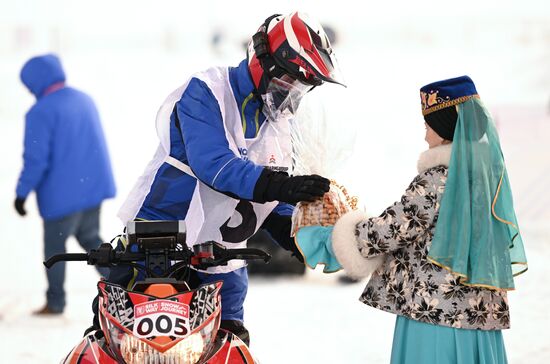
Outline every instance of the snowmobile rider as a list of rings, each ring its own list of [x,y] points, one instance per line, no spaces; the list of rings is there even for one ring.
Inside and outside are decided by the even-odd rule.
[[[301,257],[290,235],[292,205],[300,201],[311,201],[322,197],[329,189],[330,180],[317,175],[289,176],[292,162],[290,132],[290,123],[302,97],[312,89],[326,82],[338,83],[336,61],[327,36],[319,24],[301,13],[293,13],[287,16],[273,15],[263,23],[249,44],[246,58],[236,67],[216,67],[195,74],[181,87],[170,94],[158,112],[156,122],[160,145],[153,159],[139,179],[119,212],[119,216],[124,223],[135,219],[152,220],[185,220],[188,246],[211,240],[218,242],[229,248],[245,248],[247,239],[261,228],[266,229],[279,245]],[[244,261],[236,260],[223,267],[211,268],[204,272],[198,272],[197,276],[203,284],[223,280],[224,284],[221,290],[222,318],[221,327],[234,333],[248,343],[248,332],[243,325],[243,305],[247,291],[248,277]],[[108,280],[118,283],[132,284],[136,279],[137,272],[113,270]]]

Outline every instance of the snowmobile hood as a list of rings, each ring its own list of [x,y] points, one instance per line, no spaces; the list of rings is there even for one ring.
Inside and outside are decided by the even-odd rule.
[[[42,96],[48,87],[56,83],[65,81],[66,77],[59,58],[53,54],[48,54],[46,55],[34,57],[27,61],[21,70],[20,77],[22,82],[37,99]]]

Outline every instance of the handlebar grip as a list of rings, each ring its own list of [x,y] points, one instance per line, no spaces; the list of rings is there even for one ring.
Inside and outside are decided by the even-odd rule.
[[[55,264],[61,261],[88,261],[88,254],[84,253],[69,253],[65,254],[58,254],[51,257],[46,261],[42,263],[46,266],[46,268],[50,268]]]

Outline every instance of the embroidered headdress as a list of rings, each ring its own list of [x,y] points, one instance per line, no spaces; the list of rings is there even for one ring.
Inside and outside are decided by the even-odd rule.
[[[422,106],[422,114],[426,115],[439,110],[460,104],[472,98],[479,98],[476,88],[471,78],[467,76],[463,76],[455,78],[448,79],[432,83],[425,86],[420,89],[421,102]]]

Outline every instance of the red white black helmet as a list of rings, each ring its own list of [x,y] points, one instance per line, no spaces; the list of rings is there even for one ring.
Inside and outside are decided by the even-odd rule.
[[[277,14],[268,18],[253,37],[249,44],[247,53],[249,68],[254,84],[259,93],[263,94],[271,78],[280,78],[284,75],[288,75],[306,84],[313,86],[318,86],[325,82],[337,83],[345,86],[339,74],[339,69],[328,38],[321,25],[302,13],[295,12],[286,16]]]

